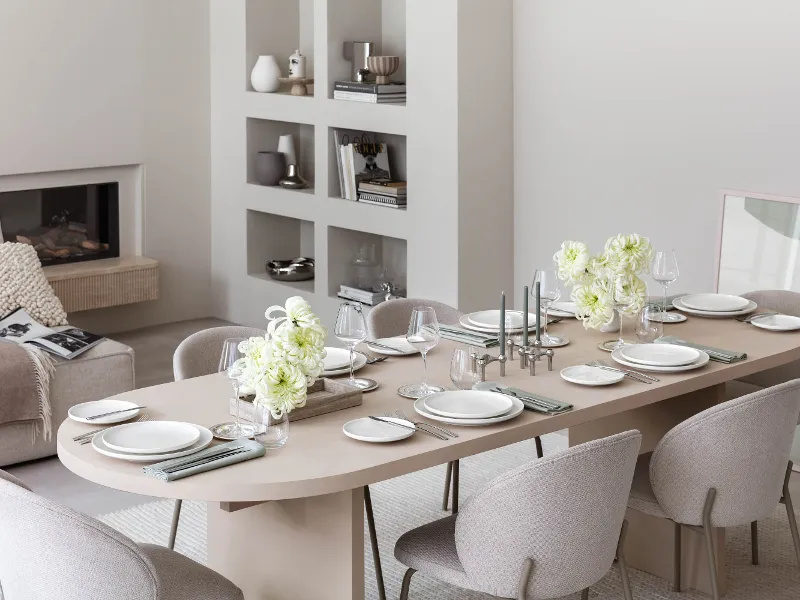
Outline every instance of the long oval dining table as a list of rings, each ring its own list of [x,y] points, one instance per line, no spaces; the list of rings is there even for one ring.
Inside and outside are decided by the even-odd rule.
[[[556,349],[552,373],[540,361],[534,378],[516,362],[508,362],[506,376],[501,379],[497,362],[487,366],[487,378],[575,405],[573,410],[552,417],[525,410],[517,419],[486,427],[453,427],[459,436],[446,442],[421,433],[392,444],[369,444],[345,437],[341,427],[352,419],[399,410],[414,416],[412,402],[396,394],[399,386],[421,380],[423,366],[419,356],[395,357],[358,372],[379,382],[378,390],[364,395],[363,405],[292,423],[288,444],[264,457],[168,483],[144,475],[141,465],[109,458],[71,440],[93,427],[68,420],[58,428],[58,456],[66,467],[83,478],[114,489],[161,498],[203,501],[208,504],[208,565],[242,587],[247,600],[361,600],[364,596],[364,488],[368,485],[553,432],[566,431],[570,446],[625,430],[638,429],[643,433],[642,453],[651,452],[667,430],[688,417],[725,400],[726,382],[800,359],[800,334],[768,332],[734,320],[690,318],[686,323],[666,326],[666,333],[709,346],[747,352],[748,359],[731,364],[711,363],[697,370],[674,374],[654,373],[661,381],[647,385],[627,378],[616,386],[582,387],[562,380],[559,369],[599,359],[612,360],[597,344],[615,336],[586,330],[573,319],[551,326],[553,331],[572,340],[568,346]],[[144,405],[152,419],[185,421],[208,427],[231,419],[227,406],[232,387],[223,375],[217,374],[131,391],[115,397]],[[630,565],[668,579],[672,573],[672,524],[629,511],[628,555]],[[688,531],[683,537],[683,581],[686,586],[708,591],[708,573],[700,537]],[[428,356],[429,382],[448,387],[450,358],[458,344],[443,340]],[[725,585],[725,553],[718,551],[721,587]],[[717,530],[716,542],[724,548],[725,530]]]

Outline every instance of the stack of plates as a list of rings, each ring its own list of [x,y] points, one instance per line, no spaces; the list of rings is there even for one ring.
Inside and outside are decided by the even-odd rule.
[[[472,313],[462,316],[459,321],[461,326],[467,329],[484,333],[499,333],[500,327],[500,310],[486,310]],[[524,314],[520,311],[506,311],[506,333],[519,333],[523,330],[524,322]],[[535,330],[536,318],[535,313],[528,313],[528,324],[529,330]]]
[[[207,428],[187,423],[167,421],[147,421],[116,426],[95,435],[92,440],[92,445],[97,452],[110,457],[135,462],[156,462],[184,456],[203,450],[212,442],[213,435]]]
[[[446,391],[425,396],[415,401],[414,408],[416,412],[425,418],[453,425],[471,426],[488,425],[513,419],[523,412],[524,406],[520,400],[509,396],[492,392],[472,390],[462,390],[460,391]]]
[[[324,371],[322,376],[326,377],[349,374],[350,366],[350,351],[345,349],[332,347],[326,347],[326,356],[323,360]],[[356,352],[354,360],[354,371],[360,369],[365,366],[367,360],[364,354]]]
[[[640,370],[662,372],[679,372],[693,370],[704,366],[709,362],[710,358],[706,352],[683,346],[667,344],[633,344],[616,350],[612,353],[612,357],[616,362],[628,367]]]
[[[757,308],[756,302],[737,296],[722,294],[696,294],[679,297],[673,300],[673,306],[679,310],[697,316],[723,318],[745,315],[754,312]]]

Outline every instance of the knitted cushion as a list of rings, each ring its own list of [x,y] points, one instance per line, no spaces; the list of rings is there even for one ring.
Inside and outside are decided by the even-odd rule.
[[[0,244],[0,318],[20,307],[25,309],[32,317],[45,326],[67,325],[67,316],[60,301],[55,295],[42,270],[41,264],[34,247],[26,244],[8,242]]]

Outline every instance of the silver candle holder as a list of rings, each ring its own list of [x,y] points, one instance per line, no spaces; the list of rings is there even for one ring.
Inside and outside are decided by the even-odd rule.
[[[500,364],[500,376],[505,378],[506,372],[506,364],[508,357],[504,354],[495,357],[487,353],[479,354],[476,352],[472,352],[470,356],[472,363],[472,369],[473,373],[479,373],[479,382],[486,382],[486,367],[490,364],[496,362]]]
[[[531,377],[536,375],[536,363],[547,358],[548,367],[548,371],[553,371],[553,360],[555,353],[552,348],[544,348],[541,340],[535,340],[531,345],[525,346],[520,344],[516,344],[511,338],[507,342],[509,359],[513,361],[515,349],[518,349],[520,369],[528,369]]]

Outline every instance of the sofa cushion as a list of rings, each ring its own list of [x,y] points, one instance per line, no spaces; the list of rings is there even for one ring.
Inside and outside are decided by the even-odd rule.
[[[22,306],[32,318],[48,327],[67,324],[67,316],[60,301],[56,296],[45,276],[35,249],[31,245],[7,242],[0,244],[0,318]]]

